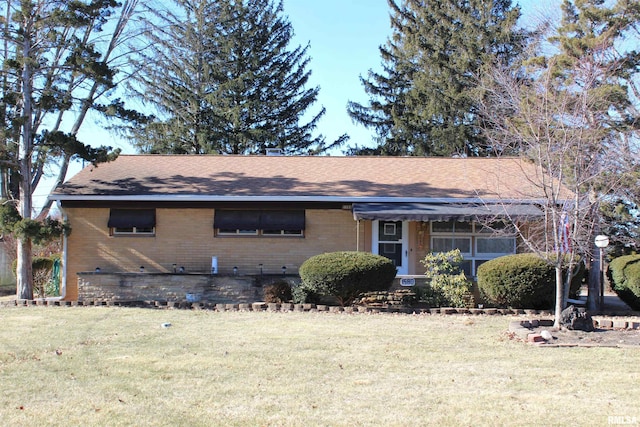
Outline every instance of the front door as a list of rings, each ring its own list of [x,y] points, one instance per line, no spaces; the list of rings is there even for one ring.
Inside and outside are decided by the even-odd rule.
[[[399,275],[404,275],[408,274],[408,251],[407,247],[408,237],[408,223],[405,221],[377,221],[373,221],[372,246],[372,252],[386,257],[392,260],[397,269]]]

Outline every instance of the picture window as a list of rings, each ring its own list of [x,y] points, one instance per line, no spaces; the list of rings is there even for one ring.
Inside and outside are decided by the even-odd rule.
[[[515,235],[507,233],[507,228],[503,222],[492,224],[489,228],[478,223],[453,221],[432,221],[431,226],[431,252],[447,252],[458,248],[465,259],[461,267],[467,276],[475,276],[478,266],[492,258],[516,253],[516,240]],[[490,233],[500,233],[491,237]]]

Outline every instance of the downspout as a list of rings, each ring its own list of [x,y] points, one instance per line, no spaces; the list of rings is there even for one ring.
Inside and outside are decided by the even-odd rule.
[[[356,221],[357,226],[357,230],[356,247],[356,252],[359,252],[360,250],[360,221],[358,218]]]

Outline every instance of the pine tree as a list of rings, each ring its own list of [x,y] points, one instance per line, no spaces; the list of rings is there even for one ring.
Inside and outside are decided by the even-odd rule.
[[[520,13],[519,8],[511,6],[511,0],[473,0],[462,2],[455,0],[404,0],[400,6],[393,0],[388,0],[392,12],[391,21],[393,33],[386,45],[380,47],[383,69],[382,74],[369,71],[368,79],[360,78],[365,90],[370,96],[369,105],[349,101],[348,111],[353,120],[375,131],[377,148],[358,150],[362,154],[373,153],[395,155],[487,155],[490,147],[479,132],[476,102],[477,78],[484,68],[497,63],[508,63],[520,53],[525,34],[515,28]]]
[[[345,141],[346,136],[331,144],[326,144],[323,137],[311,135],[324,112],[324,107],[303,124],[303,117],[316,100],[320,88],[304,88],[309,79],[307,47],[290,50],[288,46],[293,36],[292,26],[283,15],[283,3],[270,0],[224,1],[202,0],[174,0],[174,7],[160,11],[148,10],[154,17],[148,21],[149,48],[139,60],[140,70],[137,86],[131,85],[132,91],[155,110],[155,117],[146,125],[129,131],[132,139],[142,152],[188,154],[221,153],[230,154],[261,154],[268,148],[281,148],[285,153],[312,154],[322,152]]]

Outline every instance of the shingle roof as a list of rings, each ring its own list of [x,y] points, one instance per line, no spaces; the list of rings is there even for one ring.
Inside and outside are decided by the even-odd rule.
[[[462,158],[269,156],[120,155],[114,162],[87,167],[55,190],[50,197],[55,200],[88,200],[110,198],[178,200],[182,198],[221,199],[243,199],[266,198],[270,200],[286,199],[290,200],[320,198],[328,200],[394,199],[398,198],[415,200],[438,199],[540,199],[539,191],[528,178],[536,175],[535,165],[513,158]]]

